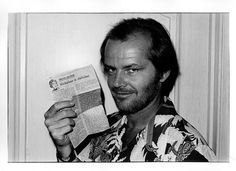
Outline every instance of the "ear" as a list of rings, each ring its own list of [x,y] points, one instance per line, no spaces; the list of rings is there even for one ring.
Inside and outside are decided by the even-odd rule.
[[[170,74],[170,70],[164,73],[163,74],[160,80],[160,82],[164,82],[169,76]]]

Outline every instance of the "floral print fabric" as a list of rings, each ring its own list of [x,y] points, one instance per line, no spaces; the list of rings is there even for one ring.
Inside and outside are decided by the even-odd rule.
[[[125,133],[127,120],[126,116],[119,113],[115,113],[107,117],[111,124],[111,128],[102,134],[92,139],[88,145],[77,155],[76,161],[86,161],[109,162],[129,162],[136,161],[140,162],[145,161],[149,162],[156,161],[215,161],[215,155],[204,139],[197,130],[179,115],[175,111],[173,104],[169,99],[165,97],[161,106],[157,112],[151,130],[151,135],[148,126],[137,134],[135,138],[125,147],[122,146],[122,137]]]

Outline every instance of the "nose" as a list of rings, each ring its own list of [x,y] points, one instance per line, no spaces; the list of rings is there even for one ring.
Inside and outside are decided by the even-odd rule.
[[[121,72],[117,72],[114,79],[113,86],[117,88],[121,87],[125,87],[127,84],[125,80],[125,77],[123,73]]]

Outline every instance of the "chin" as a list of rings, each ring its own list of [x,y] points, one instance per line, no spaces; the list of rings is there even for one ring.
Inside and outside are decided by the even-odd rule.
[[[129,113],[133,113],[133,112],[132,108],[128,105],[126,104],[128,103],[122,102],[116,102],[116,105],[118,109],[121,113],[125,113],[125,114]]]
[[[127,103],[129,102],[122,102],[122,104],[120,103],[116,103],[118,109],[121,113],[128,114],[135,113],[143,109],[143,106],[132,104]]]

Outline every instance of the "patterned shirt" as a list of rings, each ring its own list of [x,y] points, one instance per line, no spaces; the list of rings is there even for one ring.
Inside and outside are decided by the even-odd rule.
[[[148,124],[144,129],[140,131],[132,141],[125,147],[122,146],[122,137],[126,131],[127,117],[119,113],[115,113],[107,117],[111,125],[110,129],[98,135],[89,142],[83,149],[75,152],[75,161],[86,161],[109,162],[130,162],[135,161],[140,162],[145,161],[149,162],[156,161],[215,161],[215,156],[213,152],[199,132],[195,128],[179,115],[177,113],[172,102],[171,102],[169,98],[165,97],[156,114],[151,123]]]

